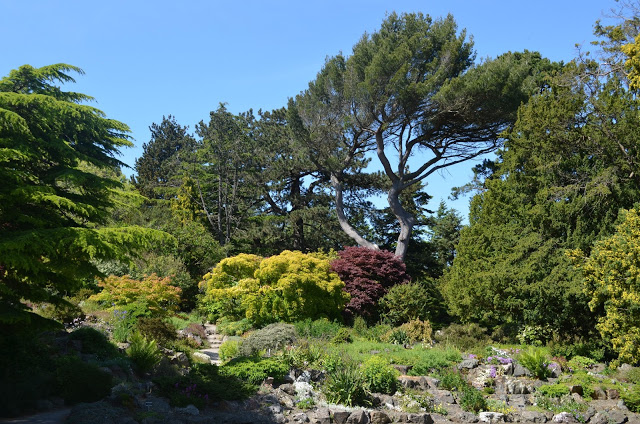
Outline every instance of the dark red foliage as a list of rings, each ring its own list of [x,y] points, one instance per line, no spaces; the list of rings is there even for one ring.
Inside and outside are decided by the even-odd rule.
[[[351,299],[345,309],[347,319],[359,314],[370,322],[378,318],[377,303],[393,285],[409,282],[410,278],[406,272],[405,264],[391,252],[382,250],[376,250],[359,247],[348,247],[338,253],[339,258],[331,262],[331,270],[337,273],[346,286],[346,291],[351,294]]]

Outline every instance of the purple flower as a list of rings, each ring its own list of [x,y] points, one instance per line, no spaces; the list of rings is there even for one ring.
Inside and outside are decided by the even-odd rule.
[[[497,374],[495,366],[491,366],[490,371],[489,369],[489,374],[490,378],[495,378]]]

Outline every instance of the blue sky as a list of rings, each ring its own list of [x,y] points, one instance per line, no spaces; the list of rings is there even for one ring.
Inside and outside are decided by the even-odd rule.
[[[576,43],[587,45],[593,40],[592,29],[596,19],[604,19],[617,4],[614,0],[546,0],[530,1],[476,0],[316,1],[272,0],[218,1],[192,0],[178,1],[0,0],[0,25],[4,41],[0,59],[0,77],[23,64],[41,66],[57,63],[68,63],[82,68],[87,75],[77,77],[77,84],[66,88],[91,95],[107,116],[130,125],[136,147],[123,151],[122,160],[132,166],[142,151],[142,144],[149,141],[149,125],[170,114],[191,129],[221,102],[226,102],[231,112],[242,112],[250,108],[268,110],[285,106],[288,99],[303,90],[320,69],[326,57],[341,52],[347,54],[363,33],[377,31],[387,12],[421,12],[437,17],[452,13],[459,26],[473,36],[478,58],[493,57],[508,51],[536,50],[553,60],[571,60],[576,54]],[[455,167],[428,179],[427,191],[434,196],[433,207],[442,199],[466,215],[469,200],[447,201],[450,187],[463,184],[471,178],[473,162]]]

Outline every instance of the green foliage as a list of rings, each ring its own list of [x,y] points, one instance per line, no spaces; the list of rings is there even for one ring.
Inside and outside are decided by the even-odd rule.
[[[463,321],[474,321],[489,327],[504,324],[550,327],[558,335],[589,335],[601,311],[600,307],[589,311],[589,296],[583,292],[582,276],[566,255],[567,250],[580,249],[588,255],[595,241],[612,233],[620,208],[630,208],[637,201],[640,190],[634,165],[640,154],[636,144],[640,129],[635,118],[639,102],[614,72],[601,79],[595,62],[577,61],[566,65],[555,77],[547,80],[548,86],[520,108],[517,122],[507,134],[505,145],[479,187],[480,191],[472,200],[468,227],[462,230],[454,264],[444,277],[443,292],[451,311]]]
[[[412,360],[395,360],[396,363],[408,364],[413,365],[408,375],[428,375],[439,370],[449,367],[453,364],[459,362],[460,358],[460,352],[455,349],[447,349],[443,350],[439,349],[433,349],[429,348],[419,349],[414,348],[416,354]]]
[[[640,273],[638,265],[640,249],[640,214],[636,208],[623,213],[621,222],[616,228],[615,234],[596,243],[589,257],[578,264],[584,275],[585,292],[590,298],[589,306],[593,311],[604,306],[605,315],[598,320],[597,328],[605,340],[609,340],[618,356],[613,365],[625,362],[633,364],[640,362],[640,335],[637,324],[640,319],[640,291],[637,283]],[[576,262],[582,256],[581,252],[573,252]]]
[[[430,344],[431,340],[432,333],[432,329],[429,321],[422,321],[418,319],[415,319],[403,324],[398,328],[400,331],[404,331],[408,339],[410,344],[417,343],[423,343]]]
[[[253,384],[260,384],[268,377],[273,377],[276,382],[281,382],[284,377],[289,371],[289,367],[283,362],[275,358],[261,358],[255,357],[251,357],[235,358],[220,368],[221,374],[228,376],[234,376]]]
[[[485,347],[490,341],[490,339],[486,333],[486,329],[475,323],[464,324],[466,325],[456,324],[452,324],[436,333],[435,340],[439,343],[454,346],[463,351],[468,351],[478,347]]]
[[[345,360],[341,366],[329,372],[323,388],[323,392],[326,396],[327,402],[335,404],[343,404],[348,406],[365,405],[370,404],[369,394],[367,393],[365,380],[363,375],[357,364],[349,360]]]
[[[107,306],[127,306],[137,302],[143,302],[151,315],[160,316],[165,316],[172,311],[176,311],[179,303],[181,290],[172,285],[170,277],[160,278],[154,274],[144,277],[140,280],[133,279],[127,275],[120,277],[112,275],[100,281],[99,285],[103,290],[99,293],[90,297],[90,300],[96,301]]]
[[[163,345],[176,339],[177,339],[177,331],[174,325],[164,319],[157,317],[145,318],[147,317],[140,317],[137,322],[137,330],[143,337],[149,340],[155,340],[158,344]]]
[[[219,333],[230,336],[241,336],[252,328],[251,322],[248,319],[244,318],[238,321],[233,321],[226,317],[222,317],[216,322],[217,330]]]
[[[303,338],[329,340],[336,336],[343,328],[341,324],[336,321],[330,321],[326,318],[321,318],[313,321],[309,318],[302,321],[298,321],[294,323],[298,336]]]
[[[460,398],[460,406],[463,410],[472,412],[477,413],[480,411],[487,409],[487,404],[486,400],[481,391],[478,390],[472,387],[467,387],[463,392]]]
[[[129,129],[125,124],[106,117],[102,111],[82,103],[94,99],[84,94],[64,91],[55,84],[75,82],[70,73],[83,73],[80,68],[64,64],[58,64],[37,68],[25,64],[0,80],[0,171],[2,207],[0,211],[0,222],[4,223],[0,229],[0,322],[27,321],[31,319],[26,301],[33,303],[47,302],[55,305],[66,295],[72,295],[86,281],[99,274],[93,259],[124,259],[136,250],[162,238],[161,232],[135,227],[103,227],[116,201],[117,192],[123,187],[118,168],[124,164],[117,159],[121,147],[131,146],[128,135]]]
[[[82,353],[96,355],[98,359],[105,360],[115,358],[120,356],[118,348],[108,340],[107,336],[102,332],[92,327],[82,327],[71,332],[69,336],[70,340],[76,340],[81,342],[82,349]]]
[[[409,345],[411,341],[405,330],[397,328],[392,330],[386,337],[386,341],[393,344],[404,346]]]
[[[568,361],[568,366],[575,371],[580,370],[586,370],[596,363],[593,359],[577,355]]]
[[[329,256],[321,253],[304,254],[300,252],[285,251],[278,255],[263,259],[252,255],[241,255],[221,261],[211,273],[207,274],[201,284],[205,289],[205,294],[200,305],[213,317],[225,316],[239,319],[245,316],[255,327],[274,322],[293,322],[309,318],[314,319],[325,317],[339,319],[341,311],[348,299],[348,295],[343,291],[344,285],[329,268]]]
[[[636,413],[640,412],[640,386],[635,384],[622,391],[620,395],[623,400],[626,407],[631,411]]]
[[[216,365],[208,364],[195,364],[187,375],[183,376],[159,377],[153,380],[158,387],[161,395],[168,398],[172,406],[184,407],[190,404],[200,408],[212,402],[223,400],[240,400],[248,397],[255,393],[255,386],[245,382],[237,377],[222,374]]]
[[[73,404],[81,402],[94,402],[101,399],[109,394],[112,386],[112,376],[108,373],[99,369],[96,365],[88,364],[73,356],[67,356],[56,359],[56,383],[57,393],[64,399],[66,404]]]
[[[373,355],[362,363],[361,371],[363,375],[369,391],[376,393],[393,394],[397,388],[397,378],[400,374],[395,368],[390,365],[387,359]]]
[[[335,335],[331,340],[331,343],[336,344],[350,343],[354,340],[353,339],[351,335],[351,331],[347,328],[343,327],[338,330],[338,331]]]
[[[250,333],[244,340],[240,349],[240,354],[247,357],[255,355],[261,352],[271,350],[275,352],[294,342],[297,336],[296,331],[294,326],[290,324],[279,323],[275,323],[267,326],[262,329]]]
[[[567,343],[565,340],[559,341],[552,340],[548,345],[550,350],[550,354],[555,357],[563,357],[570,359],[575,356],[581,356],[590,358],[597,362],[603,362],[611,357],[611,348],[600,337],[594,337],[584,340],[580,340],[573,343]]]
[[[554,384],[543,385],[538,388],[537,392],[545,396],[550,397],[559,398],[570,393],[568,385],[558,383]]]
[[[544,380],[551,376],[552,370],[549,368],[550,362],[542,349],[530,348],[527,350],[521,352],[518,356],[518,362],[531,371],[532,375],[539,379]]]
[[[381,315],[382,320],[392,325],[397,326],[415,319],[419,319],[424,321],[442,317],[443,299],[433,281],[425,279],[417,282],[396,285],[390,288],[388,292],[380,299]]]
[[[162,357],[162,353],[159,349],[155,340],[149,340],[142,336],[139,332],[134,332],[130,338],[130,345],[126,352],[127,354],[132,360],[140,372],[144,373],[152,370],[160,361]]]
[[[239,349],[240,343],[238,340],[227,340],[220,345],[219,350],[219,355],[220,359],[224,362],[230,361],[232,359],[237,357],[239,353]]]
[[[440,383],[441,387],[447,390],[452,391],[463,391],[468,387],[468,383],[460,373],[452,369],[444,369],[439,375]]]
[[[326,365],[324,360],[327,359],[325,342],[310,342],[306,339],[302,339],[293,346],[290,346],[284,349],[283,354],[283,359],[290,367],[306,369],[306,368]],[[333,358],[328,361],[333,361]],[[330,364],[329,367],[334,366]]]

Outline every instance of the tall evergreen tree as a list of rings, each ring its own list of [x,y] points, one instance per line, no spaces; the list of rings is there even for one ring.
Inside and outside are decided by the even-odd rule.
[[[106,220],[114,203],[112,192],[122,186],[115,173],[123,164],[117,157],[120,148],[131,145],[127,134],[129,130],[125,124],[105,117],[104,112],[83,103],[93,98],[80,93],[63,91],[56,83],[74,82],[70,72],[82,74],[82,70],[64,63],[37,68],[25,64],[0,81],[0,189],[0,322],[12,322],[30,319],[28,302],[42,302],[61,303],[63,295],[72,293],[85,278],[91,278],[99,273],[92,260],[118,258],[150,240],[157,233],[137,227],[100,227]]]

